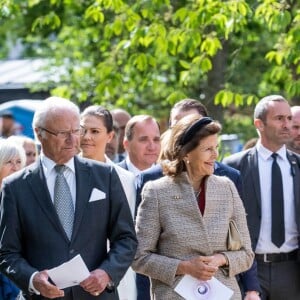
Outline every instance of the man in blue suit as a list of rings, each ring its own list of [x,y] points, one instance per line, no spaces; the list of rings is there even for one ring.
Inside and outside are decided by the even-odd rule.
[[[170,118],[170,127],[172,128],[176,123],[179,120],[183,117],[189,114],[198,114],[204,117],[208,116],[206,108],[199,101],[192,99],[184,99],[174,105],[171,111]],[[240,284],[241,288],[245,294],[245,300],[256,300],[260,299],[259,295],[260,291],[260,287],[257,275],[257,270],[256,261],[255,261],[250,269],[239,276]],[[220,176],[226,176],[233,181],[241,197],[242,197],[242,183],[240,173],[238,170],[218,162],[216,162],[215,167],[214,174]],[[157,179],[163,176],[162,168],[160,164],[157,164],[141,173],[140,184],[138,187],[137,194],[136,207],[138,207],[141,201],[141,192],[144,185],[147,181]],[[137,285],[138,295],[137,300],[150,300],[149,281],[148,277],[137,273]]]

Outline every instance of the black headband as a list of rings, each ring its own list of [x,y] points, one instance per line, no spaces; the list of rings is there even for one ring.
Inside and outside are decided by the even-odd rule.
[[[183,134],[180,140],[180,142],[179,144],[183,146],[184,145],[188,143],[194,136],[203,126],[213,122],[213,120],[209,117],[203,117],[190,126]]]

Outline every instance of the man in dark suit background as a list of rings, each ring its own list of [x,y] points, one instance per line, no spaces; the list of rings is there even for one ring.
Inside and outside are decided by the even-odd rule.
[[[197,100],[193,99],[183,99],[175,104],[171,110],[169,123],[171,128],[183,117],[190,114],[198,114],[203,117],[207,117],[208,113],[205,106]],[[245,295],[245,300],[259,300],[260,286],[257,277],[256,261],[255,260],[252,266],[247,272],[242,273],[239,277],[240,284]],[[235,169],[216,161],[214,175],[226,176],[233,181],[240,195],[242,191],[242,183],[239,171]],[[160,164],[158,164],[142,172],[140,177],[141,181],[137,191],[137,208],[141,201],[141,192],[144,185],[147,181],[157,179],[163,176],[162,168]],[[137,273],[137,284],[138,296],[137,300],[150,300],[149,281],[148,277]],[[162,141],[162,154],[166,145],[164,145],[164,141]],[[167,132],[162,135],[167,139]]]
[[[2,195],[0,232],[1,236],[0,255],[0,270],[18,285],[22,290],[26,299],[36,299],[57,298],[70,300],[107,299],[119,299],[115,287],[119,282],[132,262],[136,251],[137,243],[130,211],[125,194],[117,174],[112,167],[77,157],[79,147],[80,127],[80,117],[78,107],[68,100],[53,97],[45,100],[42,107],[34,115],[33,125],[35,133],[41,144],[42,151],[40,161],[8,178],[3,185]],[[73,258],[79,253],[90,271],[89,277],[76,286],[62,290],[55,286],[48,277],[47,270],[57,266]],[[66,182],[64,193],[68,195],[73,210],[69,209],[64,216],[60,216],[61,209],[56,210],[55,204],[56,198],[65,199],[57,186],[57,165],[64,165],[63,176]],[[65,219],[72,220],[71,225],[65,226]],[[110,250],[107,252],[107,239],[110,243]]]
[[[300,187],[299,156],[286,149],[285,143],[289,141],[292,122],[291,110],[287,101],[281,95],[271,95],[261,99],[255,107],[254,116],[254,123],[259,135],[259,139],[255,147],[228,157],[224,159],[225,163],[241,171],[243,187],[243,200],[247,215],[247,220],[253,248],[256,254],[258,270],[258,275],[262,289],[262,300],[300,299],[300,270],[298,261],[300,223],[299,216]],[[280,185],[283,190],[283,207],[281,211],[283,218],[283,241],[279,243],[274,239],[280,230],[276,229],[273,237],[273,218],[275,227],[280,223],[280,218],[275,213],[280,204],[276,195],[280,192],[272,191],[272,182],[275,172],[273,168],[274,155],[282,175],[282,181]],[[275,189],[280,186],[277,182]]]

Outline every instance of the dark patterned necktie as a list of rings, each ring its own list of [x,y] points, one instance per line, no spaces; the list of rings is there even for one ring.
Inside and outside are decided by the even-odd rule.
[[[276,245],[279,249],[284,242],[285,240],[284,212],[284,206],[283,189],[282,176],[280,168],[277,162],[277,158],[278,154],[273,152],[272,156],[273,160],[272,169],[272,184],[271,182],[272,190],[271,188],[272,194],[271,193],[272,201],[272,243]]]
[[[74,208],[71,194],[69,186],[63,174],[64,171],[67,167],[64,165],[56,165],[55,170],[57,173],[54,189],[54,204],[61,223],[70,241],[72,234],[73,225],[74,217]]]

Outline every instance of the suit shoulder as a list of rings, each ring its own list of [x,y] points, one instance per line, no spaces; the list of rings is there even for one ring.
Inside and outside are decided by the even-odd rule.
[[[150,180],[154,180],[159,178],[163,176],[162,169],[161,165],[159,164],[145,170],[141,173],[143,182],[149,181]]]
[[[252,148],[239,152],[235,153],[223,159],[222,162],[223,163],[227,165],[232,165],[230,164],[235,163],[241,161],[244,157],[249,156],[247,155],[255,150],[254,148]]]
[[[240,172],[236,169],[230,166],[220,162],[216,162],[216,166],[217,166],[215,170],[215,175],[219,175],[218,172],[226,173],[238,176],[240,175]]]
[[[129,178],[127,179],[131,179],[134,180],[135,178],[134,174],[127,170],[123,168],[116,164],[113,164],[113,166],[119,176],[123,176]]]
[[[110,165],[106,164],[107,163],[97,161],[92,159],[86,158],[85,158],[79,157],[81,158],[77,158],[79,164],[83,165],[89,168],[94,169],[92,168],[99,169],[109,171],[110,171],[114,168]]]
[[[12,174],[8,176],[3,179],[3,182],[8,183],[12,183],[21,180],[25,178],[33,172],[31,172],[32,168],[28,167],[26,167],[22,169],[18,171],[17,171]]]
[[[226,176],[221,176],[214,174],[213,174],[208,177],[208,180],[214,183],[223,185],[224,184],[228,184],[228,182],[233,182]]]
[[[214,175],[215,174],[208,176],[208,184],[216,190],[216,191],[219,190],[225,191],[226,190],[237,190],[237,188],[235,184],[232,179],[227,176],[222,176]]]
[[[168,187],[174,183],[174,178],[173,178],[169,176],[163,176],[161,177],[149,180],[148,182],[144,182],[146,183],[144,184],[153,187],[155,187],[155,189],[159,189],[164,188],[168,186]]]

